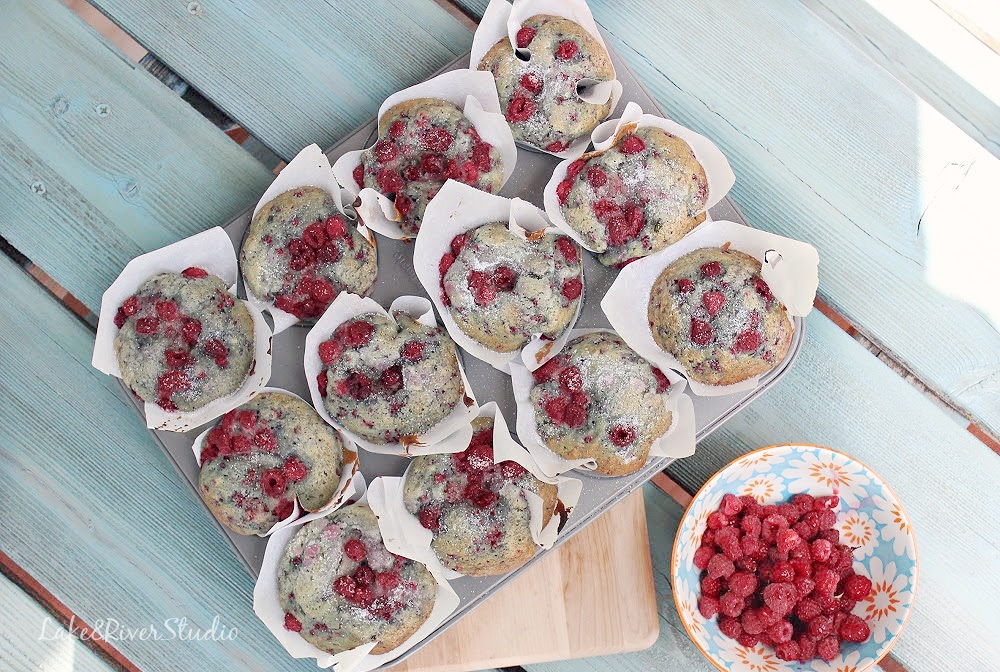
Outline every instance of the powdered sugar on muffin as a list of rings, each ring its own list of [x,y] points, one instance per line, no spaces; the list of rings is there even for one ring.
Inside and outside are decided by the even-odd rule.
[[[790,345],[793,327],[784,305],[776,299],[760,274],[761,264],[757,259],[737,250],[726,248],[701,248],[680,257],[663,270],[652,286],[648,307],[648,318],[654,341],[683,365],[691,379],[710,385],[730,385],[770,371],[782,361]]]

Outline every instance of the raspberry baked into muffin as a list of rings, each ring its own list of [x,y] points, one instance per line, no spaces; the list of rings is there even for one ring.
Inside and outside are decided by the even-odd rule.
[[[598,104],[584,101],[576,90],[582,80],[610,81],[616,78],[610,58],[603,46],[580,25],[565,18],[549,15],[536,15],[525,20],[516,35],[517,50],[530,53],[530,60],[523,60],[513,49],[506,35],[489,50],[479,64],[478,69],[490,71],[494,76],[501,105],[516,141],[554,153],[565,151],[578,138],[588,135],[611,111],[611,100]]]
[[[119,330],[114,339],[114,347],[123,382],[143,401],[157,404],[166,411],[194,411],[217,399],[236,392],[249,374],[254,362],[254,325],[252,317],[245,304],[234,297],[221,279],[200,268],[192,267],[180,273],[164,273],[151,276],[118,309],[114,321]]]
[[[329,339],[319,343],[319,354],[323,367],[316,380],[325,407],[334,421],[365,440],[378,444],[406,442],[408,438],[425,432],[448,416],[456,405],[463,401],[464,389],[455,345],[444,329],[424,325],[406,313],[395,313],[395,322],[381,314],[373,312],[361,315],[340,324]]]
[[[250,224],[240,254],[241,268],[246,285],[256,297],[301,319],[311,319],[320,316],[339,293],[345,291],[364,296],[369,294],[376,279],[377,261],[375,247],[341,216],[331,195],[321,188],[304,186],[280,194],[260,208]]]
[[[620,265],[655,252],[679,240],[704,220],[708,197],[708,183],[705,171],[688,144],[682,139],[656,127],[645,127],[621,135],[613,146],[602,152],[575,161],[568,166],[566,176],[555,188],[560,210],[565,222],[582,236],[589,248],[597,252],[601,263],[609,266]]]
[[[580,247],[568,236],[545,233],[541,235],[532,234],[525,240],[511,232],[503,221],[483,225],[455,237],[448,252],[443,255],[439,263],[442,300],[462,332],[488,349],[506,354],[523,348],[536,333],[549,340],[555,340],[567,329],[577,312],[583,293],[583,277]]]
[[[367,505],[356,504],[343,508],[303,526],[290,540],[278,565],[277,582],[281,607],[285,611],[284,626],[287,630],[297,632],[307,641],[322,650],[335,654],[372,642],[378,642],[370,654],[379,655],[398,647],[417,630],[430,615],[436,599],[437,583],[424,564],[391,553],[384,546],[375,515]]]
[[[510,460],[495,464],[493,453],[493,418],[481,417],[473,421],[474,434],[469,447],[463,452],[415,457],[406,474],[404,485],[404,503],[409,512],[419,517],[420,524],[434,533],[432,548],[445,566],[466,575],[489,576],[509,572],[524,564],[535,554],[536,546],[529,529],[530,513],[525,493],[532,492],[542,499],[542,528],[549,523],[557,500],[557,486],[539,480],[518,463]]]
[[[554,357],[532,373],[535,383],[530,392],[537,430],[547,447],[564,459],[592,458],[596,461],[596,473],[617,476],[633,473],[644,465],[654,441],[668,431],[673,421],[672,413],[667,408],[669,382],[665,375],[637,354],[617,335],[606,332],[596,332],[573,339]]]
[[[784,305],[776,299],[760,274],[762,264],[756,259],[735,249],[703,248],[684,255],[667,266],[652,285],[648,307],[648,318],[654,342],[684,365],[689,379],[711,385],[730,385],[770,371],[782,361],[790,345],[793,327]]]
[[[454,103],[443,99],[421,98],[402,102],[389,109],[379,120],[379,139],[374,146],[362,153],[361,163],[353,170],[354,180],[360,188],[373,188],[393,200],[403,234],[413,238],[419,230],[427,204],[437,193],[446,180],[453,179],[490,193],[499,192],[503,177],[502,157],[499,149],[481,139],[474,125]]]
[[[266,533],[279,521],[292,515],[294,497],[305,511],[316,511],[329,503],[337,494],[344,455],[344,444],[339,435],[327,425],[310,405],[292,395],[275,392],[264,392],[242,406],[226,414],[221,423],[209,431],[203,444],[199,485],[201,496],[215,517],[231,530],[245,535]]]

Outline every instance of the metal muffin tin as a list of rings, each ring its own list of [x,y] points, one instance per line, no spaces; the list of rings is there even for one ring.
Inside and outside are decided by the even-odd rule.
[[[576,469],[571,475],[584,481],[582,493],[555,545],[563,543],[671,463],[674,458],[651,459],[642,469],[625,477],[607,477]],[[763,376],[759,386],[751,391],[718,397],[699,397],[691,394],[696,418],[697,441],[702,440],[771,387],[787,372],[800,351],[804,334],[804,319],[793,317],[795,329],[789,351],[779,367]],[[412,266],[413,244],[377,236],[379,271],[372,298],[386,307],[399,295],[425,295]],[[304,343],[308,328],[294,326],[274,337],[271,386],[283,388],[308,400],[310,396],[303,370]],[[443,632],[513,578],[552,551],[540,552],[522,568],[498,577],[462,577],[451,582],[462,602],[445,623],[410,651],[383,667],[398,663]],[[507,197],[519,197],[542,207],[542,191],[559,159],[552,156],[519,147],[516,170],[500,193]],[[513,430],[516,409],[509,376],[460,351],[467,375],[480,403],[496,401]],[[601,300],[618,272],[603,266],[584,250],[585,303],[576,328],[611,327],[599,306]],[[191,446],[205,426],[183,433],[150,430],[153,436],[198,499],[198,469]],[[654,100],[616,52],[608,48],[625,92],[611,118],[618,117],[628,102],[637,102],[645,112],[663,114]],[[267,539],[237,535],[216,522],[220,532],[229,542],[243,564],[254,577],[259,574]],[[408,458],[375,454],[360,450],[361,471],[369,482],[378,475],[402,475]],[[345,152],[368,147],[375,138],[377,120],[371,120],[326,152],[332,163]],[[254,207],[250,207],[224,226],[238,251]],[[713,220],[725,219],[748,224],[728,197],[709,210]],[[463,55],[439,72],[468,67],[470,55]],[[142,404],[123,387],[124,395],[142,416]]]

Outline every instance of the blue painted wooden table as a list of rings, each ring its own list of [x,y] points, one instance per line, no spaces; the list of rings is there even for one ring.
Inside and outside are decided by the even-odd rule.
[[[264,157],[288,158],[308,142],[328,146],[374,113],[386,94],[419,81],[467,49],[486,0],[416,0],[323,2],[96,0],[93,7],[53,0],[3,0],[0,4],[0,223],[4,285],[0,293],[0,572],[0,667],[7,669],[310,669],[310,663],[291,661],[251,613],[249,578],[118,393],[115,382],[89,367],[96,308],[103,290],[131,257],[224,221],[258,197],[273,175]],[[738,177],[732,196],[754,226],[813,243],[821,253],[820,305],[811,316],[801,360],[779,385],[668,471],[670,495],[650,484],[645,491],[661,624],[661,638],[646,652],[529,666],[531,670],[711,669],[680,629],[666,577],[670,547],[685,498],[730,458],[761,445],[793,441],[827,444],[855,455],[885,477],[906,504],[918,539],[922,578],[913,616],[885,669],[949,670],[1000,669],[1000,552],[998,548],[1000,461],[1000,302],[993,259],[1000,236],[995,204],[1000,165],[1000,23],[991,3],[972,0],[843,0],[656,0],[640,4],[592,0],[593,13],[610,39],[670,116],[712,138],[726,153]],[[203,630],[216,618],[241,632],[234,641],[165,641],[131,635],[101,646],[67,634],[58,618],[135,627],[180,615]],[[148,51],[182,80],[183,98],[135,61]],[[234,120],[228,135],[199,111]]]

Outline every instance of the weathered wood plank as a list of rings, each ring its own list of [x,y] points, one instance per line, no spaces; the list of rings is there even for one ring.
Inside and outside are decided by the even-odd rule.
[[[932,0],[912,0],[902,3],[885,0],[800,0],[809,8],[874,61],[883,67],[994,155],[1000,155],[1000,56],[946,13]]]
[[[256,198],[273,177],[252,157],[146,72],[138,68],[57,0],[14,0],[4,3],[0,42],[0,151],[6,159],[0,177],[0,234],[93,309],[99,304],[99,296],[129,259],[145,251],[222,222]]]
[[[93,3],[214,103],[286,160],[310,142],[326,147],[375,114],[381,101],[390,93],[420,81],[471,46],[471,33],[430,0],[403,0],[387,5],[356,0],[333,3],[322,0],[309,0],[288,4],[256,0],[240,3],[205,0],[196,3],[119,0],[97,0]]]
[[[84,644],[72,636],[35,601],[4,576],[0,575],[0,602],[5,608],[0,609],[0,665],[9,670],[65,670],[75,672],[108,672],[113,669]]]
[[[221,626],[239,630],[233,641],[127,640],[114,645],[141,669],[229,670],[314,669],[308,662],[293,662],[253,614],[251,604],[253,581],[236,559],[201,504],[180,479],[133,412],[120,398],[117,382],[89,367],[93,337],[88,329],[9,260],[0,255],[0,274],[6,279],[0,301],[0,437],[0,514],[4,521],[3,548],[8,555],[90,625],[109,617],[132,629],[151,625],[164,632],[167,619],[188,618],[188,627],[208,631],[217,615]]]
[[[1000,163],[924,101],[853,47],[801,3],[791,0],[734,1],[722,4],[693,0],[632,4],[594,0],[589,4],[613,43],[669,115],[713,139],[726,152],[738,178],[731,194],[754,226],[813,243],[820,251],[820,294],[852,322],[899,358],[927,385],[973,415],[994,433],[1000,433],[1000,331],[1000,302],[979,289],[993,282],[980,259],[996,242],[997,215],[988,197],[956,201],[952,211],[939,211],[938,238],[931,239],[922,219],[927,209],[964,182],[970,166],[981,165],[992,175]],[[976,264],[954,256],[942,267],[938,251],[961,244],[975,256]],[[486,5],[486,0],[464,0],[460,3],[477,17]]]

